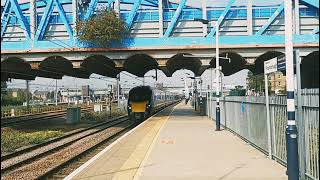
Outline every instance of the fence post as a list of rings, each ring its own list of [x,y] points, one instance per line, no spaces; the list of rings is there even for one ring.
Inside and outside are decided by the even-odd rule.
[[[271,130],[270,115],[269,102],[268,85],[268,75],[266,74],[264,74],[265,88],[266,103],[267,119],[267,125],[268,141],[268,152],[269,150],[268,154],[270,159],[272,159],[272,144],[271,139],[272,141],[271,134]]]
[[[224,113],[225,123],[224,126],[225,124],[225,129],[227,129],[227,115],[226,102],[226,98],[224,95],[223,99],[223,103]]]
[[[272,150],[273,154],[276,154],[277,150],[276,136],[275,129],[276,131],[275,118],[275,111],[276,113],[275,108],[276,110],[275,101],[274,103],[275,99],[273,98],[271,98],[271,103],[273,108],[271,108],[272,116],[271,121],[272,137]]]

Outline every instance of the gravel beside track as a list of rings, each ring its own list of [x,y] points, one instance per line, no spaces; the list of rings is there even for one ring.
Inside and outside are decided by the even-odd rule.
[[[111,137],[105,142],[99,145],[86,153],[84,153],[80,156],[76,158],[75,158],[68,163],[63,166],[59,169],[47,175],[45,179],[54,180],[64,179],[67,176],[82,165],[88,161],[101,151],[111,144],[126,133],[127,132],[134,128],[135,127],[134,125],[127,129],[125,129],[119,132],[112,137]]]
[[[50,177],[53,178],[61,178],[65,175],[67,175],[66,172],[70,172],[74,169],[82,164],[79,160],[87,159],[94,155],[93,152],[98,152],[103,144],[103,148],[112,142],[109,141],[115,140],[120,135],[132,128],[135,124],[126,117],[122,116],[117,119],[110,120],[105,124],[101,123],[93,126],[94,128],[89,129],[89,128],[79,130],[79,132],[75,131],[66,137],[55,140],[51,143],[43,144],[45,145],[24,152],[20,155],[18,153],[13,156],[6,159],[1,162],[1,171],[2,175],[1,179],[46,179]],[[176,103],[165,104],[167,105],[162,104],[158,109],[158,111],[164,109],[164,108]]]
[[[24,116],[13,118],[11,118],[1,119],[1,127],[5,127],[10,125],[14,125],[22,123],[27,123],[37,121],[45,120],[62,117],[66,116],[67,113],[65,109],[64,111],[53,112],[49,113],[40,114]],[[86,109],[81,109],[81,112],[86,112],[94,109],[92,108],[84,108]]]
[[[1,157],[2,161],[1,162],[1,173],[3,173],[10,170],[11,169],[16,168],[22,165],[25,161],[29,161],[38,157],[49,153],[53,151],[53,150],[57,150],[72,143],[85,137],[100,131],[104,129],[109,127],[111,123],[118,122],[122,120],[127,117],[121,117],[123,118],[118,119],[120,118],[113,119],[103,123],[100,123],[91,127],[72,133],[71,136],[68,134],[59,138],[56,139],[58,140],[54,140],[44,143],[35,149],[25,150],[21,152],[16,152],[14,157],[4,160],[7,157]]]
[[[122,125],[123,126],[128,126],[128,122],[131,126],[132,122],[125,121],[115,127],[111,127],[104,130],[100,132],[82,139],[75,142],[70,145],[56,152],[38,160],[33,161],[32,163],[17,169],[9,173],[2,177],[2,179],[36,179],[52,169],[54,167],[58,165],[68,159],[75,157],[79,154],[85,151],[89,148],[94,146],[102,141],[113,135],[115,131],[119,131],[123,129]]]

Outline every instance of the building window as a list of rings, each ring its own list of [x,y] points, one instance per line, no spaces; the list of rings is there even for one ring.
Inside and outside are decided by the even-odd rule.
[[[281,82],[278,82],[279,87],[281,84]]]

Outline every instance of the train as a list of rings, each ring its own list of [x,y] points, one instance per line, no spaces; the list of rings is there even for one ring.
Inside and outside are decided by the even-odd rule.
[[[180,98],[180,96],[169,92],[159,90],[155,90],[153,89],[149,86],[139,86],[132,88],[129,92],[128,102],[127,104],[128,114],[129,118],[135,121],[136,122],[141,122],[152,115],[155,111],[155,107],[160,104],[165,102],[172,101],[176,100]]]

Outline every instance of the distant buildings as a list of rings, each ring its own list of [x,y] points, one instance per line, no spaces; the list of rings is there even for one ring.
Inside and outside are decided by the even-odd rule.
[[[21,94],[25,94],[26,93],[26,89],[16,88],[11,88],[7,90],[9,94],[11,94],[12,97],[17,98],[19,98],[17,97]]]
[[[276,72],[268,75],[268,82],[269,94],[272,94],[281,95],[285,94],[286,88],[286,77],[280,72]],[[260,75],[252,76],[247,78],[246,81],[248,89],[247,90],[247,95],[264,95],[264,85],[265,87],[264,79],[264,75],[262,74]],[[251,87],[250,89],[250,85],[251,83]]]
[[[286,77],[280,72],[276,72],[272,74],[271,73],[268,77],[269,85],[271,87],[271,91],[272,91],[276,94],[282,94],[286,89]]]
[[[117,90],[116,86],[109,85],[107,88],[103,89],[91,89],[88,84],[87,86],[83,86],[80,88],[64,88],[59,90],[60,93],[59,102],[66,103],[75,103],[75,104],[87,102],[104,101],[111,96],[112,96],[113,100],[117,99]]]
[[[51,92],[47,91],[36,90],[32,95],[35,99],[44,100],[44,101],[48,99],[49,97],[50,99],[50,93]]]

